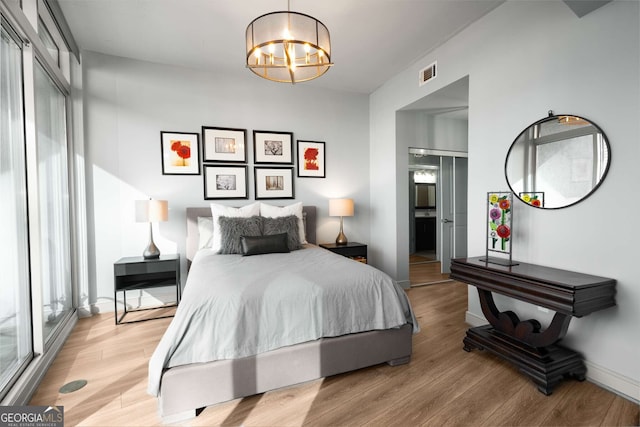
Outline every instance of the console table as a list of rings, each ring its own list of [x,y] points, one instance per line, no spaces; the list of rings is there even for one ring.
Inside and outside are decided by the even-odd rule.
[[[567,377],[573,377],[581,381],[585,379],[586,369],[582,357],[579,353],[557,344],[566,334],[572,317],[580,317],[615,305],[615,280],[586,274],[524,263],[507,266],[482,261],[485,257],[452,259],[450,278],[476,286],[483,314],[491,324],[468,329],[464,342],[464,350],[484,349],[504,358],[518,367],[520,371],[531,378],[541,392],[547,395],[551,394],[554,386]],[[494,292],[555,311],[551,324],[542,332],[540,322],[534,319],[521,321],[513,311],[500,312],[494,302],[492,292]]]

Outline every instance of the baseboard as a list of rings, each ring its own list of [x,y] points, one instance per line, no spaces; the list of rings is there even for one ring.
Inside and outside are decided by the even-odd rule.
[[[622,375],[609,369],[589,361],[585,360],[585,364],[587,368],[587,380],[594,383],[623,397],[636,403],[640,403],[640,383],[633,379]],[[484,325],[488,323],[486,319],[473,313],[466,311],[465,316],[466,323],[473,327]]]
[[[174,285],[170,287],[158,288],[153,288],[153,295],[149,294],[147,290],[139,291],[143,294],[138,294],[138,291],[133,291],[127,292],[127,309],[137,309],[157,306],[165,304],[169,304],[176,301],[176,289]],[[78,307],[78,313],[79,317],[89,317],[95,314],[110,312],[114,312],[114,303],[112,298],[101,298],[98,302],[91,304]],[[120,292],[118,296],[118,311],[123,310],[123,293]]]
[[[488,322],[483,316],[479,316],[475,314],[468,311],[466,311],[465,316],[465,322],[469,325],[473,327],[481,326],[487,324],[488,324]]]
[[[400,281],[396,281],[398,282],[396,283],[404,289],[409,289],[411,285],[409,280],[404,280]]]
[[[585,359],[585,364],[587,368],[587,379],[592,382],[600,386],[624,397],[640,405],[640,384],[639,382],[591,362]]]

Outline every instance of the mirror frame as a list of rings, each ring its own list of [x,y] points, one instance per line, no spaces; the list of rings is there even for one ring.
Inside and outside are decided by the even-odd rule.
[[[604,132],[596,123],[584,117],[572,114],[555,114],[550,110],[547,116],[531,124],[518,134],[511,144],[507,153],[505,160],[505,164],[504,168],[505,178],[509,187],[515,198],[519,200],[526,205],[537,209],[548,210],[561,209],[569,207],[581,202],[591,196],[600,186],[606,177],[611,164],[611,149],[607,135]],[[600,178],[590,191],[579,199],[571,203],[565,205],[553,207],[542,207],[532,205],[526,202],[519,197],[517,192],[513,188],[509,179],[508,172],[508,166],[509,158],[516,143],[524,133],[533,127],[546,122],[559,119],[566,116],[571,117],[575,117],[589,123],[601,134],[608,153],[607,162]]]

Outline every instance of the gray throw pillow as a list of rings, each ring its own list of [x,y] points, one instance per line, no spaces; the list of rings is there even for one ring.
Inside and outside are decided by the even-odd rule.
[[[297,250],[303,248],[300,242],[298,218],[294,215],[274,218],[262,217],[262,234],[266,236],[271,235],[285,233],[287,234],[287,245],[290,251]]]
[[[287,232],[279,234],[263,236],[241,236],[241,243],[243,256],[247,256],[272,253],[288,253],[289,250],[287,242],[288,238]]]
[[[226,217],[222,216],[218,219],[221,237],[221,246],[218,254],[242,254],[241,236],[261,236],[261,219],[258,215],[247,218],[237,217]]]

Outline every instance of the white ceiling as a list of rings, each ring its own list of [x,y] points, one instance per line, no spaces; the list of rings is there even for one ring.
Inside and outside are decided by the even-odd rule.
[[[214,73],[251,73],[245,67],[245,28],[254,18],[265,13],[287,9],[287,2],[283,0],[58,0],[78,45],[81,49],[119,56],[210,71]],[[501,4],[504,0],[291,0],[291,10],[311,15],[325,24],[331,33],[333,67],[321,78],[302,84],[369,94],[387,80],[445,42],[461,30]]]

